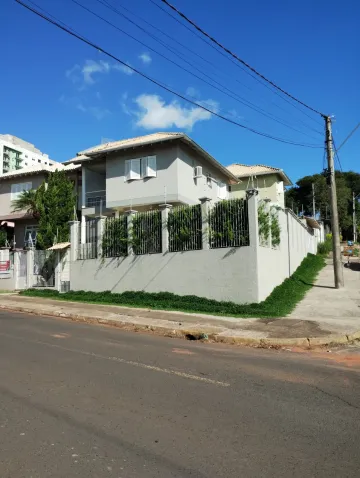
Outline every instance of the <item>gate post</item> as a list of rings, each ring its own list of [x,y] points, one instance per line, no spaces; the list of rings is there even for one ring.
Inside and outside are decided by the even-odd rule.
[[[172,207],[172,205],[166,203],[159,206],[159,207],[161,211],[162,233],[162,253],[170,252],[169,251],[169,238],[168,221],[169,213]]]
[[[210,203],[211,199],[207,197],[203,197],[198,199],[201,203],[201,207],[202,229],[202,249],[205,250],[209,250],[210,248],[210,223],[209,219],[210,207]]]
[[[32,288],[34,284],[34,251],[33,249],[29,249],[26,253],[27,264],[26,281],[26,288]]]
[[[133,231],[132,233],[133,225],[133,219],[137,212],[138,211],[134,210],[130,209],[131,210],[126,211],[127,217],[127,223],[128,243],[128,254],[129,256],[134,254],[133,249],[132,241],[133,239]]]
[[[71,242],[70,251],[70,260],[72,261],[76,261],[77,259],[78,248],[79,240],[79,228],[80,222],[78,221],[71,221],[69,222],[70,228],[70,244]]]
[[[15,251],[14,254],[14,262],[13,266],[14,280],[14,286],[15,290],[18,290],[19,288],[19,281],[20,267],[20,263],[19,252]]]
[[[100,216],[96,218],[97,220],[96,226],[97,230],[97,258],[102,258],[102,243],[103,235],[105,230],[105,226],[106,216]]]

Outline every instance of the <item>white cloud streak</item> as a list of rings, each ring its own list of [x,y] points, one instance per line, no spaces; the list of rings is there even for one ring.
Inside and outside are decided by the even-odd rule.
[[[145,52],[140,55],[139,54],[139,59],[146,65],[151,63],[152,61],[152,59],[149,53]]]
[[[210,112],[206,111],[199,107],[183,107],[176,101],[167,104],[162,98],[157,95],[151,95],[143,94],[134,99],[139,109],[133,113],[137,116],[136,125],[145,129],[169,128],[176,127],[191,130],[197,122],[202,121],[209,120],[212,116]],[[212,105],[211,109],[218,108],[218,104],[213,100],[208,100],[203,104],[210,108],[210,104]]]
[[[111,64],[108,62],[102,60],[98,61],[90,60],[86,60],[83,66],[77,64],[65,72],[65,77],[71,81],[71,82],[80,86],[80,90],[92,85],[96,82],[96,76],[100,74],[107,74],[114,70],[119,71],[127,75],[132,75],[134,72],[129,66],[123,65],[117,63]]]

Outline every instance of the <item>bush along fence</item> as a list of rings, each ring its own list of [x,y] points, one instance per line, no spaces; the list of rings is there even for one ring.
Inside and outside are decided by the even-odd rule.
[[[274,205],[270,205],[265,201],[259,201],[258,208],[258,219],[259,241],[260,246],[265,247],[279,248],[281,239],[281,229],[279,219],[279,210],[280,208]]]
[[[72,237],[71,242],[77,244],[77,248],[72,257],[80,260],[117,257],[124,257],[130,254],[136,255],[153,254],[165,252],[183,252],[195,250],[250,246],[248,202],[245,198],[220,201],[211,206],[208,198],[202,198],[201,204],[191,205],[185,205],[173,207],[167,204],[161,206],[158,210],[142,212],[130,211],[119,217],[101,217],[87,220],[82,226],[77,222],[72,223]]]

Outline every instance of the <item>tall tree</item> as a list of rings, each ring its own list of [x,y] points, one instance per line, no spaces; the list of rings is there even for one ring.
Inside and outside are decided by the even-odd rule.
[[[41,249],[46,249],[52,246],[56,237],[58,242],[69,242],[69,222],[73,216],[76,199],[73,182],[67,178],[65,172],[60,170],[56,170],[49,175],[47,184],[43,183],[38,190],[39,202],[38,200],[39,214],[39,227],[37,235],[37,247]]]
[[[311,176],[305,176],[298,181],[295,187],[289,189],[286,193],[286,207],[294,207],[295,211],[304,209],[305,215],[312,215],[312,184],[314,184],[316,209],[316,213],[324,220],[330,222],[329,189],[326,179],[322,174],[316,174]],[[360,174],[352,171],[346,172],[342,172],[336,171],[336,178],[337,198],[339,214],[339,219],[341,232],[344,238],[352,238],[352,226],[353,222],[352,215],[352,193],[354,190],[356,194],[360,192]],[[357,202],[356,207],[357,224],[360,225],[360,206]]]

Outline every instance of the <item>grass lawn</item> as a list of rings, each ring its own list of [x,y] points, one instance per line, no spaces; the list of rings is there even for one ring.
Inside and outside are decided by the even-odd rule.
[[[311,287],[319,272],[326,265],[323,256],[309,254],[291,277],[285,280],[281,285],[277,286],[266,300],[258,304],[247,304],[241,305],[230,302],[220,302],[205,298],[200,298],[196,296],[181,296],[166,292],[154,293],[139,291],[129,291],[121,293],[111,293],[110,291],[98,292],[72,291],[62,294],[52,290],[29,289],[22,291],[19,295],[48,298],[60,300],[123,306],[198,313],[248,318],[252,317],[265,318],[280,317],[288,315]]]

